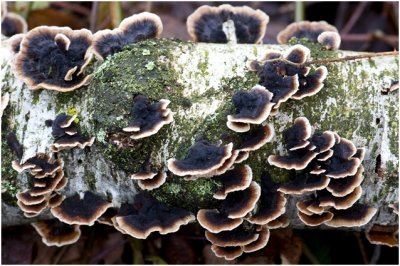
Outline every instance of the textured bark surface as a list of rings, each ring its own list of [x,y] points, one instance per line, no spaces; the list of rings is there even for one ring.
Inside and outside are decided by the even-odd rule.
[[[196,139],[206,139],[215,142],[223,137],[240,145],[240,136],[226,128],[226,115],[235,112],[230,97],[238,90],[249,89],[258,82],[256,74],[247,70],[245,64],[247,59],[259,58],[269,49],[283,51],[285,46],[196,44],[163,40],[158,41],[146,41],[128,48],[102,63],[96,62],[90,67],[94,72],[94,78],[90,85],[74,92],[62,93],[45,90],[31,91],[11,73],[8,64],[12,57],[5,43],[1,48],[1,81],[2,93],[10,92],[10,104],[5,110],[2,121],[2,226],[14,225],[33,221],[24,218],[16,205],[15,193],[28,187],[26,172],[18,175],[10,166],[12,160],[16,159],[5,143],[4,137],[7,132],[15,132],[18,139],[24,147],[23,161],[40,152],[50,153],[50,145],[54,140],[51,135],[51,128],[45,125],[46,120],[53,119],[60,113],[78,114],[80,128],[84,134],[97,137],[91,148],[62,151],[57,155],[65,161],[64,171],[69,180],[68,185],[62,192],[68,196],[76,192],[90,190],[102,195],[118,207],[123,201],[131,201],[139,189],[129,175],[136,172],[144,161],[149,159],[155,171],[166,170],[166,161],[170,158],[182,158]],[[389,87],[392,80],[398,80],[398,58],[393,56],[336,63],[326,65],[329,73],[324,87],[318,94],[299,101],[290,100],[282,105],[278,114],[266,120],[275,128],[275,137],[261,149],[253,153],[246,162],[252,167],[255,180],[259,180],[262,171],[269,171],[276,182],[284,182],[288,177],[288,171],[283,171],[269,165],[266,160],[269,154],[283,154],[282,132],[299,116],[306,116],[316,131],[332,130],[354,142],[357,147],[365,147],[366,151],[362,202],[380,209],[370,223],[394,223],[398,218],[387,205],[398,201],[398,90],[384,96],[380,90]],[[162,128],[156,135],[137,141],[131,141],[128,148],[119,149],[109,143],[110,134],[127,125],[133,97],[138,94],[144,94],[155,100],[168,99],[172,102],[169,107],[174,113],[174,122]],[[195,211],[199,207],[209,207],[216,203],[211,200],[217,185],[210,180],[184,181],[178,177],[169,177],[167,183],[152,193],[157,199]],[[317,45],[307,44],[311,50],[313,58],[332,58],[357,53],[320,51]],[[298,199],[289,195],[287,214],[294,228],[304,228],[303,224],[298,220],[294,206]],[[37,219],[51,217],[48,210]]]

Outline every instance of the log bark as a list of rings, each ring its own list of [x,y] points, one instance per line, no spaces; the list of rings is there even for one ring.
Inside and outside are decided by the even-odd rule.
[[[50,146],[54,140],[51,135],[51,128],[45,125],[46,120],[53,119],[61,112],[78,114],[80,129],[84,134],[97,137],[94,145],[83,150],[74,149],[57,153],[65,162],[64,170],[69,182],[63,193],[67,196],[83,191],[90,190],[102,195],[118,207],[122,202],[131,201],[139,190],[130,175],[138,171],[144,161],[149,160],[156,171],[166,170],[166,161],[170,158],[182,158],[196,139],[206,139],[215,142],[223,137],[237,142],[240,136],[226,128],[226,115],[235,112],[230,97],[237,91],[250,88],[258,82],[256,74],[247,70],[245,64],[248,59],[260,58],[268,49],[283,51],[288,46],[268,45],[246,45],[196,44],[167,40],[149,40],[132,46],[101,63],[96,61],[89,67],[95,75],[90,85],[69,93],[61,93],[45,90],[31,91],[10,72],[9,63],[12,57],[6,44],[1,46],[1,80],[2,94],[10,93],[10,101],[2,118],[2,226],[10,226],[34,221],[24,217],[16,205],[15,193],[28,188],[27,173],[18,174],[10,167],[11,161],[16,159],[5,143],[4,137],[7,132],[14,132],[24,149],[22,162],[40,152],[51,153]],[[283,154],[282,132],[299,116],[306,116],[316,131],[332,130],[354,142],[357,147],[365,147],[363,194],[361,202],[380,209],[370,223],[394,223],[398,218],[387,205],[398,201],[398,90],[387,94],[380,92],[394,81],[399,79],[398,56],[383,57],[326,64],[329,73],[323,89],[317,94],[299,101],[290,100],[282,105],[278,114],[266,120],[275,128],[275,137],[261,149],[253,153],[246,162],[252,167],[255,180],[259,180],[262,171],[268,171],[276,182],[284,182],[288,177],[288,173],[269,165],[266,160],[269,154]],[[174,122],[164,127],[155,135],[142,140],[126,142],[121,150],[110,143],[110,136],[128,123],[132,99],[136,94],[144,94],[155,100],[167,99],[171,101],[170,107],[174,114]],[[178,177],[170,177],[162,187],[152,193],[157,199],[193,210],[213,204],[210,200],[216,185],[209,180],[185,181]],[[358,53],[346,51],[322,51],[317,45],[305,43],[311,50],[313,59],[334,58]],[[305,228],[296,215],[295,204],[299,198],[288,196],[287,214],[294,228]],[[35,219],[46,219],[52,215],[47,211]]]

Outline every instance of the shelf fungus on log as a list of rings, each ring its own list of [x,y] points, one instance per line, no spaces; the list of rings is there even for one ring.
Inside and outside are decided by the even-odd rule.
[[[93,225],[96,220],[109,208],[111,207],[111,203],[110,203],[105,200],[100,196],[93,193],[89,191],[85,191],[82,196],[78,193],[75,195],[67,198],[57,207],[51,209],[51,213],[62,222],[69,224],[89,225],[89,226]]]
[[[250,128],[250,124],[260,124],[267,119],[270,113],[272,106],[274,105],[271,101],[273,97],[273,94],[262,86],[256,85],[249,91],[240,91],[234,94],[232,100],[235,106],[236,110],[236,114],[227,116],[227,126],[232,130],[238,132],[247,132]]]
[[[155,14],[147,12],[141,12],[143,13],[136,14],[126,18],[120,23],[119,27],[112,30],[107,29],[96,32],[93,37],[93,51],[98,59],[102,60],[110,55],[120,52],[125,46],[139,42],[146,39],[159,37],[161,34],[163,29],[163,25],[160,17]]]
[[[151,103],[147,96],[139,95],[134,98],[134,102],[131,111],[131,115],[132,119],[129,121],[129,125],[122,130],[128,133],[132,139],[139,139],[147,137],[155,134],[165,125],[172,123],[173,117],[171,110],[167,108],[170,102],[169,100],[163,99],[155,103]]]
[[[341,40],[337,28],[324,21],[313,22],[307,21],[301,21],[299,22],[295,22],[289,25],[277,35],[277,40],[279,44],[287,44],[290,39],[294,37],[298,39],[305,38],[313,42],[319,43],[327,49],[330,50],[336,50],[339,48]]]
[[[224,145],[214,145],[206,141],[202,140],[196,142],[189,150],[187,156],[183,160],[179,160],[172,158],[168,160],[168,169],[176,175],[181,176],[206,176],[223,166],[226,160],[228,160],[232,155],[232,150],[233,144],[231,143]]]
[[[197,220],[201,226],[211,233],[219,233],[223,231],[228,231],[232,230],[236,228],[242,224],[243,220],[242,218],[229,218],[226,214],[222,213],[215,209],[200,209],[197,214]]]
[[[252,60],[247,62],[248,68],[253,71],[256,71],[259,78],[259,84],[264,87],[273,94],[271,102],[274,104],[270,115],[275,115],[278,111],[280,105],[290,99],[300,100],[304,98],[317,94],[323,87],[323,83],[327,76],[328,72],[325,66],[320,66],[311,72],[311,68],[306,66],[302,66],[310,57],[310,51],[307,47],[300,45],[294,45],[282,53],[275,51],[268,51],[261,60]]]
[[[399,241],[398,237],[399,231],[399,225],[397,224],[389,225],[385,225],[375,224],[372,226],[367,230],[366,229],[365,235],[368,240],[371,244],[379,245],[383,245],[391,247],[398,247],[399,245]]]
[[[90,146],[94,143],[95,139],[94,137],[86,137],[81,135],[77,128],[75,121],[76,115],[72,116],[67,115],[64,113],[60,113],[52,123],[52,134],[55,139],[54,143],[51,146],[51,150],[54,152],[58,152],[62,150],[69,149],[77,147],[81,149]]]
[[[7,37],[11,37],[16,35],[18,34],[22,34],[27,32],[28,27],[27,23],[23,17],[17,14],[8,12],[8,13],[4,15],[4,18],[2,15],[1,28],[1,34]]]
[[[92,58],[92,54],[89,49],[92,43],[92,33],[88,30],[84,29],[80,30],[73,30],[67,27],[41,26],[33,29],[26,33],[20,44],[20,51],[17,53],[12,61],[12,68],[15,75],[26,83],[29,89],[36,90],[41,88],[63,92],[72,91],[89,83],[92,75],[84,75],[83,71],[90,62]]]
[[[115,228],[126,234],[128,234],[136,238],[143,239],[147,238],[152,232],[158,232],[161,234],[166,234],[178,231],[181,225],[185,225],[195,220],[195,216],[188,211],[183,209],[167,205],[156,200],[146,192],[141,192],[135,196],[133,204],[126,204],[122,205],[119,214],[112,218]]]
[[[262,10],[255,10],[247,6],[235,7],[228,4],[224,4],[217,7],[213,7],[205,5],[200,7],[188,17],[186,25],[189,35],[194,42],[221,43],[226,43],[230,42],[239,43],[261,43],[265,34],[269,20],[269,17]]]
[[[252,181],[252,172],[251,168],[247,165],[243,165],[228,171],[221,175],[213,177],[213,179],[222,183],[222,187],[212,196],[216,199],[222,200],[225,199],[228,194],[232,192],[239,191],[243,190],[249,187]]]
[[[35,229],[42,239],[43,243],[49,246],[55,246],[59,247],[72,244],[78,241],[81,234],[80,225],[74,224],[76,225],[71,225],[61,222],[56,219],[51,219],[53,220],[48,220],[35,222],[31,224]]]
[[[315,226],[322,224],[335,227],[344,226],[361,226],[367,223],[375,214],[377,210],[371,207],[365,206],[358,202],[362,194],[361,184],[363,180],[362,174],[363,170],[361,163],[364,158],[365,152],[364,148],[356,148],[352,142],[339,136],[336,132],[328,131],[321,133],[316,132],[311,136],[311,127],[306,117],[296,118],[294,125],[285,132],[286,147],[289,151],[289,156],[280,156],[272,155],[267,159],[270,164],[281,168],[292,169],[292,181],[280,185],[278,191],[288,194],[300,195],[314,192],[310,199],[297,203],[298,215],[301,221],[308,225]],[[311,152],[315,155],[309,160],[304,160],[304,155]],[[299,160],[303,163],[300,168],[298,164]]]

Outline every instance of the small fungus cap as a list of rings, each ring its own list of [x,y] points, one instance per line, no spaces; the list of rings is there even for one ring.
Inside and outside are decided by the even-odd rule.
[[[300,195],[305,193],[323,189],[327,187],[330,181],[328,177],[324,175],[316,175],[305,172],[297,172],[294,177],[294,181],[281,185],[278,190],[279,191],[288,194]]]
[[[232,192],[237,191],[243,190],[249,187],[252,181],[252,172],[251,168],[247,165],[243,165],[235,168],[223,174],[224,175],[215,176],[214,179],[218,181],[222,182],[222,187],[215,193],[213,197],[217,199],[225,199],[228,194]]]
[[[226,247],[222,247],[215,245],[211,245],[211,249],[215,255],[216,256],[222,258],[223,258],[228,261],[234,260],[235,259],[239,257],[243,254],[243,247],[241,246]]]
[[[167,173],[163,172],[159,172],[161,173],[157,173],[153,178],[141,180],[138,180],[138,185],[141,189],[146,190],[151,190],[155,189],[159,187],[165,183],[167,178]]]
[[[337,50],[340,46],[341,42],[341,38],[339,34],[336,32],[330,31],[327,31],[323,32],[318,36],[317,41],[328,50]]]
[[[262,86],[256,85],[249,91],[240,91],[234,94],[232,99],[234,104],[236,108],[236,115],[227,115],[227,120],[230,122],[241,123],[260,124],[267,119],[274,104],[271,101],[273,94]]]
[[[91,226],[107,209],[111,207],[111,203],[107,202],[101,197],[89,191],[86,191],[81,199],[79,194],[66,198],[58,207],[51,209],[51,213],[62,222],[69,224],[74,224],[87,225]]]
[[[247,152],[256,150],[260,148],[265,144],[271,141],[274,136],[274,130],[272,126],[268,124],[262,127],[259,127],[252,131],[244,134],[242,136],[243,142],[238,149],[239,152]]]
[[[231,219],[229,218],[224,214],[215,209],[210,210],[206,209],[202,209],[198,211],[197,215],[197,219],[200,225],[207,230],[212,233],[219,233],[223,231],[227,231],[232,230],[236,228],[242,224],[243,220],[242,218]]]
[[[202,140],[195,143],[195,145],[190,148],[187,155],[183,160],[169,159],[168,162],[168,169],[177,176],[194,175],[204,175],[217,169],[222,166],[227,159],[231,157],[233,144],[231,143],[221,146],[217,146],[210,143],[206,141]]]
[[[10,37],[19,34],[28,32],[27,31],[28,27],[26,22],[24,18],[21,16],[17,14],[13,13],[7,13],[4,17],[4,19],[2,16],[1,29],[1,34],[7,37]]]
[[[333,227],[353,227],[357,226],[359,227],[364,225],[368,223],[376,213],[377,209],[359,203],[355,203],[352,207],[344,210],[339,210],[331,209],[334,216],[331,221],[325,222],[326,225]]]
[[[309,226],[317,226],[327,222],[331,221],[334,215],[330,212],[328,211],[321,214],[314,214],[314,213],[310,215],[303,212],[299,209],[297,213],[299,215],[298,216],[303,223]]]
[[[121,51],[126,46],[146,39],[159,37],[162,33],[163,27],[160,17],[155,14],[147,12],[142,12],[142,13],[133,15],[124,19],[120,24],[119,27],[113,30],[102,30],[95,33],[93,37],[93,52],[101,61],[108,56]]]
[[[213,244],[222,247],[228,247],[241,246],[249,244],[257,240],[259,236],[259,234],[251,231],[247,231],[242,228],[243,227],[239,227],[230,231],[225,231],[218,233],[215,234],[207,231],[205,233],[206,238]]]
[[[73,30],[67,27],[55,27],[41,26],[28,31],[20,44],[20,50],[13,60],[13,70],[17,77],[24,81],[28,86],[29,89],[34,90],[41,88],[63,92],[72,91],[90,82],[91,76],[78,75],[88,63],[91,58],[89,48],[92,42],[92,35],[90,31],[85,29],[79,30]],[[77,72],[71,75],[70,71],[77,66]],[[57,39],[56,36],[65,36]],[[72,76],[66,80],[65,77]],[[65,42],[69,39],[69,44]]]
[[[309,143],[308,139],[311,137],[311,126],[309,120],[305,117],[299,117],[295,119],[293,126],[292,126],[285,131],[285,138],[286,146],[288,150],[294,150],[302,148],[305,148]]]
[[[268,228],[263,228],[261,232],[260,231],[259,236],[257,240],[251,243],[244,246],[243,245],[243,250],[245,253],[249,253],[254,252],[263,248],[266,246],[269,240],[270,234],[270,232]]]
[[[337,29],[333,26],[324,21],[315,22],[305,21],[301,21],[299,22],[295,22],[290,24],[283,30],[277,35],[277,40],[279,44],[287,44],[291,37],[295,37],[299,39],[304,38],[311,40],[309,41],[317,42],[317,39],[320,34],[326,31],[337,32]]]
[[[374,224],[372,227],[367,230],[366,229],[365,235],[368,240],[371,244],[379,245],[383,245],[391,247],[398,247],[399,245],[398,235],[399,227],[397,224],[391,225],[384,225]]]
[[[80,238],[81,232],[79,225],[72,225],[66,224],[61,222],[56,219],[52,219],[54,220],[50,220],[35,222],[31,224],[42,238],[43,243],[49,246],[55,246],[59,247],[72,244],[76,242]]]
[[[201,6],[193,13],[189,16],[186,23],[188,32],[191,38],[195,42],[226,43],[232,39],[236,40],[239,43],[260,43],[264,37],[269,19],[269,18],[265,13],[260,10],[255,10],[247,6],[235,7],[225,4],[218,7],[213,7],[205,5]],[[224,26],[230,21],[232,21],[235,31],[235,36],[231,37],[224,29]]]

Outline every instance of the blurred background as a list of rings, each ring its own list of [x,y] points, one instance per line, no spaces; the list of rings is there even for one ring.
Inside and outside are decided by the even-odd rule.
[[[82,226],[82,236],[77,243],[59,248],[55,247],[48,247],[42,243],[41,239],[30,225],[2,228],[2,264],[194,264],[355,264],[398,264],[399,251],[397,247],[376,246],[369,243],[362,232],[325,230],[321,231],[311,229],[302,231],[287,229],[273,230],[268,245],[260,251],[244,255],[240,259],[229,263],[214,256],[201,228],[195,224],[184,226],[177,233],[161,236],[153,233],[147,240],[139,240],[122,234],[111,227],[95,223],[93,227]],[[164,26],[162,37],[190,40],[186,28],[186,19],[195,9],[204,4],[215,5],[226,3],[233,5],[247,5],[255,9],[260,9],[269,15],[270,19],[264,40],[264,44],[275,44],[277,34],[289,24],[297,20],[325,21],[337,27],[342,39],[341,49],[347,50],[377,52],[398,49],[398,35],[399,2],[236,2],[55,2],[7,2],[9,12],[17,13],[26,19],[29,29],[42,25],[68,26],[74,29],[86,28],[95,32],[102,29],[117,27],[122,19],[133,14],[145,11],[155,13],[160,16]]]

